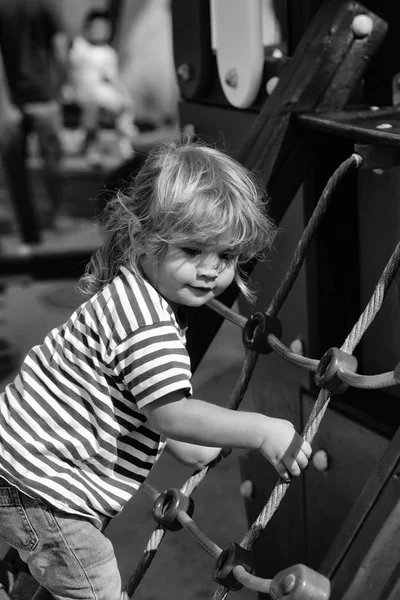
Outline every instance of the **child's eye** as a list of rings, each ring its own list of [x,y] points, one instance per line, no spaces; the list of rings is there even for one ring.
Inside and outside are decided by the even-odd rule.
[[[220,259],[224,261],[225,262],[229,262],[235,260],[237,257],[237,255],[231,252],[223,252],[219,254]]]
[[[201,249],[197,248],[189,247],[181,247],[181,250],[188,256],[193,257],[197,256],[201,254]]]

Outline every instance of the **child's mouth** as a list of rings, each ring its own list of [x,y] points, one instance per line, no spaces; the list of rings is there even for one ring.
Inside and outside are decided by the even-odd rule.
[[[188,285],[189,288],[198,292],[203,293],[208,293],[213,291],[213,288],[206,287],[194,286]]]

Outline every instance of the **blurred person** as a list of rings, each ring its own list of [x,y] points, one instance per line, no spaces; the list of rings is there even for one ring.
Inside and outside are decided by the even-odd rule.
[[[82,34],[74,39],[69,55],[69,83],[72,89],[72,96],[81,109],[81,125],[84,130],[84,139],[82,152],[89,153],[96,145],[100,125],[99,118],[101,110],[105,110],[114,117],[116,130],[119,135],[118,149],[125,159],[132,154],[132,140],[137,133],[134,123],[134,114],[132,101],[127,90],[120,77],[118,53],[110,44],[111,36],[111,23],[109,15],[106,11],[96,10],[90,10],[84,20]]]
[[[21,111],[12,103],[4,70],[3,60],[0,51],[0,156],[3,148],[15,137],[15,135],[20,129],[22,118]],[[5,299],[6,285],[4,281],[0,283],[0,379],[3,379],[11,374],[16,367],[20,359],[19,352],[15,344],[6,337],[4,330],[7,323],[2,314],[5,308]],[[17,213],[25,208],[26,210],[26,205],[14,206],[17,219],[21,220],[23,216],[27,217],[32,216],[27,213],[24,215]],[[0,582],[4,586],[4,571],[2,562],[0,560]]]
[[[27,243],[37,243],[39,238],[34,211],[34,203],[29,183],[26,163],[28,133],[33,132],[37,135],[39,150],[44,162],[44,177],[49,206],[49,225],[55,225],[60,212],[59,191],[59,166],[63,154],[61,138],[62,120],[61,107],[58,101],[59,86],[66,73],[68,38],[56,3],[51,0],[0,0],[0,44],[4,65],[4,71],[10,92],[10,99],[12,103],[21,114],[21,120],[18,126],[9,126],[9,134],[0,147],[1,156],[15,206],[22,217],[19,219],[23,240]],[[30,206],[31,218],[26,219],[26,206]]]
[[[12,101],[4,66],[3,58],[0,50],[0,155],[3,159],[5,175],[7,176],[10,192],[11,206],[23,240],[28,243],[35,243],[39,242],[38,230],[31,191],[27,178],[25,165],[24,139],[22,122],[23,118],[22,113]]]

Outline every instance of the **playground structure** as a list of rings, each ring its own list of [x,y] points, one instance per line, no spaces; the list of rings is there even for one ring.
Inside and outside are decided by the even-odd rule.
[[[211,23],[213,12],[204,0],[172,1],[176,68],[181,90],[180,127],[210,143],[218,144],[260,175],[271,198],[271,212],[283,231],[271,267],[248,265],[248,272],[259,284],[259,298],[255,308],[242,304],[240,316],[229,310],[238,293],[232,286],[218,302],[191,315],[188,343],[193,365],[197,366],[224,316],[242,327],[247,354],[243,370],[229,407],[236,409],[249,385],[258,411],[290,419],[313,443],[314,456],[310,470],[289,488],[255,453],[241,459],[246,509],[257,535],[246,536],[239,547],[252,551],[256,575],[246,575],[247,555],[220,549],[197,534],[218,559],[216,599],[224,598],[236,579],[263,595],[294,600],[315,598],[393,600],[399,595],[398,480],[399,450],[397,392],[399,352],[395,332],[399,323],[396,291],[398,255],[395,193],[399,161],[398,108],[391,106],[396,65],[391,53],[396,35],[395,10],[386,1],[379,7],[340,0],[286,4],[286,14],[274,15],[281,20],[281,41],[265,48],[263,35],[259,35],[265,61],[236,107],[224,93],[224,85],[234,89],[241,84],[240,71],[231,66],[229,76],[218,63],[219,43],[225,39]],[[64,277],[79,275],[86,258],[84,252],[55,256],[37,250],[25,256],[1,256],[0,269],[4,276],[26,273],[40,279],[59,277],[62,258]],[[134,575],[130,594],[150,564],[156,547],[150,544],[144,555],[144,570]],[[162,506],[157,535],[165,535],[168,498]],[[181,490],[188,497],[199,483],[199,473]],[[10,598],[30,598],[26,581]],[[230,563],[229,573],[220,578],[221,556]],[[175,517],[196,529],[180,511]],[[262,10],[262,1],[253,1],[252,10]],[[356,366],[352,352],[360,340]],[[157,503],[160,494],[147,489]],[[282,499],[280,510],[269,520]]]

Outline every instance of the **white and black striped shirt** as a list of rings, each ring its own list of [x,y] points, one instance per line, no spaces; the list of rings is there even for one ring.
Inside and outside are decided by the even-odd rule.
[[[116,515],[144,481],[165,444],[151,427],[140,408],[172,391],[183,390],[186,395],[191,395],[190,362],[185,346],[185,332],[180,326],[172,309],[150,284],[136,278],[123,267],[120,276],[78,308],[64,325],[51,331],[41,346],[35,346],[25,358],[19,374],[0,397],[0,475],[27,494],[38,498],[62,510],[94,518]]]

